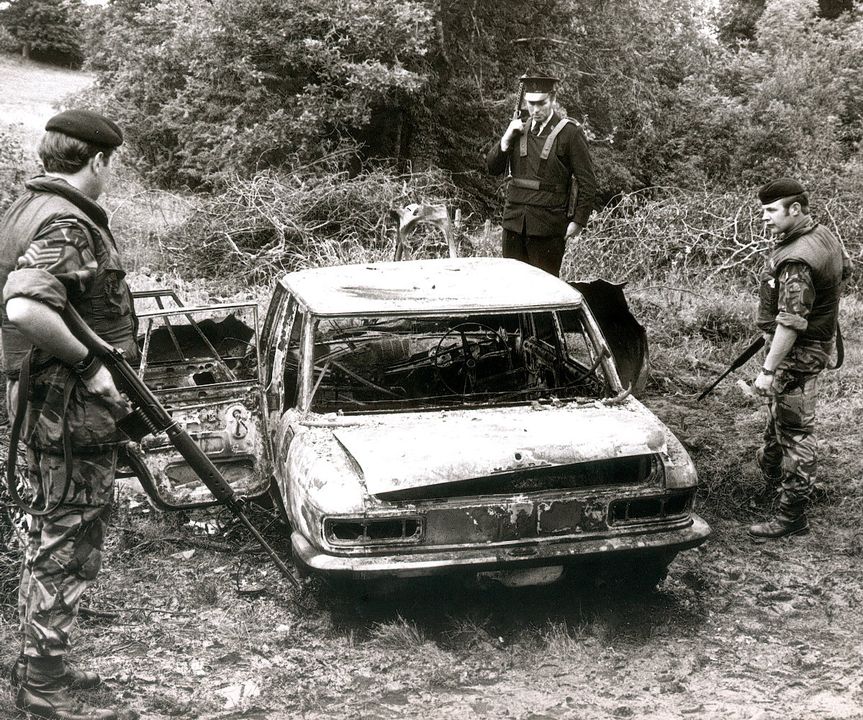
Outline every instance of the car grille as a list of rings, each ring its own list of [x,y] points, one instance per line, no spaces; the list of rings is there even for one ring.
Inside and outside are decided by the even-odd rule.
[[[545,468],[533,468],[479,478],[427,487],[406,489],[377,494],[380,499],[390,501],[416,501],[491,495],[511,495],[536,492],[570,490],[574,489],[659,484],[664,475],[662,462],[657,456],[647,454]]]

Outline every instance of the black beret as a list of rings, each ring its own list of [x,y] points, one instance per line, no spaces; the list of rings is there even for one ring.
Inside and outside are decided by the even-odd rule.
[[[532,76],[524,75],[519,79],[523,84],[525,93],[549,93],[554,91],[558,78],[547,76]]]
[[[769,204],[783,198],[797,195],[806,194],[806,192],[802,185],[794,179],[786,177],[781,177],[762,186],[758,191],[758,197],[762,205]]]
[[[122,131],[117,124],[105,117],[89,110],[75,109],[61,112],[49,119],[45,127],[45,131],[55,131],[95,145],[113,148],[122,144],[123,140]]]

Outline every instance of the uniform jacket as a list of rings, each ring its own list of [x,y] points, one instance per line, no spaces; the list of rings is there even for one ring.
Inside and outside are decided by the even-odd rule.
[[[507,152],[502,151],[497,141],[487,155],[486,161],[489,174],[502,175],[509,166],[512,178],[526,180],[539,185],[539,189],[531,190],[511,181],[507,184],[507,195],[503,215],[503,227],[514,232],[543,237],[563,236],[569,222],[573,221],[582,226],[586,225],[595,197],[596,182],[585,136],[577,123],[568,121],[555,140],[550,155],[545,161],[539,157],[547,139],[562,118],[555,112],[538,136],[529,131],[530,121],[526,123],[527,156],[520,155],[520,138],[516,137]],[[571,216],[567,211],[571,178],[577,185],[577,200]]]
[[[805,327],[798,327],[798,341],[831,341],[835,335],[842,281],[848,270],[844,249],[835,236],[824,226],[813,222],[779,239],[769,255],[761,276],[758,321],[759,329],[769,333],[774,332],[780,310],[780,296],[783,268],[799,263],[808,267],[812,288],[811,308],[805,320]]]
[[[5,317],[5,302],[14,297],[27,297],[43,303],[61,312],[68,299],[97,334],[111,344],[122,349],[131,361],[137,356],[135,337],[137,326],[130,292],[106,215],[98,205],[60,178],[39,177],[27,182],[27,192],[12,205],[0,222],[0,281],[3,285],[2,335],[5,370],[9,376],[15,378],[30,344]],[[43,351],[35,351],[32,368],[30,412],[25,432],[28,443],[43,450],[59,450],[62,446],[62,426],[64,414],[69,423],[76,452],[99,451],[121,439],[114,426],[113,409],[87,392],[82,382],[77,382],[70,400],[64,409],[63,390],[72,370]]]

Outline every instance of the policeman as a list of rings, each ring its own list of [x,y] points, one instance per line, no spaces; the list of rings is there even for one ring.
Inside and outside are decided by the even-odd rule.
[[[96,202],[110,183],[112,153],[122,142],[122,131],[112,120],[86,110],[68,110],[49,119],[38,151],[46,174],[26,182],[26,191],[0,219],[0,280],[4,303],[0,319],[10,418],[25,417],[22,435],[27,444],[29,479],[35,499],[20,582],[19,603],[21,654],[11,674],[18,708],[37,716],[74,720],[104,720],[117,717],[113,710],[94,708],[80,702],[70,691],[99,685],[98,675],[73,668],[66,661],[81,595],[97,576],[111,503],[120,436],[113,417],[121,398],[108,371],[70,332],[59,315],[68,301],[101,337],[134,359],[137,323],[118,250],[104,210]],[[18,387],[29,374],[28,388]]]
[[[489,174],[499,175],[510,172],[503,215],[502,253],[504,257],[519,259],[555,275],[559,275],[567,240],[580,234],[586,224],[593,205],[596,182],[585,136],[578,123],[560,115],[555,90],[556,78],[523,76],[522,80],[529,117],[524,120],[519,116],[513,118],[499,142],[494,144],[486,158]]]
[[[767,352],[762,369],[754,383],[754,391],[768,398],[768,416],[763,445],[756,454],[756,460],[767,483],[780,483],[779,510],[773,519],[750,526],[749,534],[757,538],[776,538],[810,531],[805,510],[816,480],[815,410],[820,372],[827,366],[835,343],[842,281],[850,274],[851,262],[841,243],[828,228],[814,221],[810,214],[808,196],[801,183],[789,178],[779,178],[761,187],[758,196],[762,206],[763,222],[775,241],[761,275],[757,324],[765,336]]]

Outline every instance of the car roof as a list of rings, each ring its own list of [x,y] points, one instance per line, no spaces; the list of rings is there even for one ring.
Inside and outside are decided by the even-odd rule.
[[[555,276],[520,261],[498,258],[472,257],[344,265],[301,270],[284,275],[280,283],[315,315],[328,316],[465,311],[496,311],[542,309],[564,306],[580,306],[583,297],[577,290]]]

